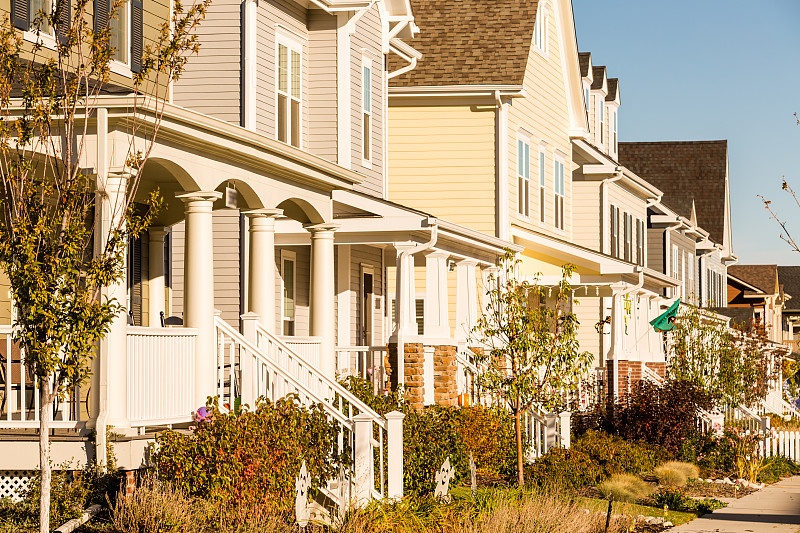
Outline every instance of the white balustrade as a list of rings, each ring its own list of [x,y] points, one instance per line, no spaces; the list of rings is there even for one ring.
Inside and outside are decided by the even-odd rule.
[[[369,493],[373,498],[382,499],[386,494],[387,477],[385,473],[384,441],[387,430],[387,420],[370,408],[341,385],[330,378],[295,351],[280,338],[267,331],[261,324],[245,324],[246,338],[217,316],[215,320],[218,377],[217,385],[220,402],[233,405],[237,398],[241,398],[242,403],[254,406],[257,399],[263,397],[273,402],[290,394],[296,394],[303,405],[320,404],[328,417],[338,426],[337,450],[348,450],[352,454],[353,464],[365,465],[377,459],[380,475],[369,477],[371,481],[368,489],[362,485],[343,492],[339,486],[339,495],[323,487],[328,496],[337,500],[342,498],[349,503],[348,492]],[[362,446],[356,449],[355,418],[361,415]],[[363,427],[368,418],[371,428],[371,438],[365,439]],[[357,479],[352,471],[346,477],[352,484]],[[363,443],[369,441],[366,453]],[[248,327],[253,327],[254,331],[248,332]]]
[[[541,457],[551,449],[555,447],[570,448],[571,413],[565,412],[558,414],[549,412],[541,408],[531,407],[523,416],[523,434],[527,440],[529,460],[534,460]]]
[[[24,351],[12,340],[12,325],[0,326],[0,408],[0,428],[35,428],[39,426],[40,397],[33,378],[29,373],[26,364]],[[53,401],[51,428],[72,428],[84,426],[80,416],[80,398],[89,391],[76,388],[66,396]]]
[[[303,358],[304,360],[315,368],[320,368],[320,349],[322,340],[321,337],[311,336],[280,336],[279,339],[295,353]]]
[[[189,328],[149,328],[128,326],[127,332],[128,417],[133,427],[168,424],[190,421],[192,417],[192,412],[201,406],[193,405],[195,384],[193,371],[195,364],[197,330]]]
[[[385,384],[385,357],[387,350],[385,346],[337,346],[335,350],[337,361],[337,373],[340,377],[355,376],[372,382],[376,393],[382,392]]]
[[[759,452],[762,457],[782,456],[793,460],[797,462],[800,461],[800,432],[796,431],[772,431],[767,434],[759,448]]]

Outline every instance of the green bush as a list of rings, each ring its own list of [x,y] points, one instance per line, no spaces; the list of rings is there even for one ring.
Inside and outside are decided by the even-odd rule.
[[[270,506],[279,512],[293,509],[295,479],[304,460],[314,489],[337,473],[340,465],[347,461],[346,454],[335,448],[338,432],[335,424],[329,420],[320,406],[303,407],[295,396],[288,396],[273,403],[267,400],[258,402],[253,411],[244,406],[228,413],[221,412],[215,400],[207,406],[207,415],[199,421],[189,435],[168,430],[158,435],[153,458],[159,478],[172,483],[184,494],[218,502],[222,504],[233,503],[240,506]]]
[[[593,486],[606,477],[603,469],[587,454],[579,450],[574,449],[554,448],[532,463],[525,466],[525,479],[527,484],[536,487],[545,487],[554,486],[558,488],[569,490],[589,486]]]
[[[601,483],[597,487],[600,493],[605,498],[609,498],[618,501],[633,503],[648,496],[652,491],[651,485],[647,483],[637,476],[629,474],[615,474],[605,481]]]
[[[572,448],[585,454],[602,469],[605,478],[617,473],[625,473],[637,475],[643,472],[652,472],[657,466],[669,458],[669,454],[661,447],[641,442],[630,441],[598,431],[589,430],[583,435],[573,441]]]
[[[667,506],[670,510],[685,512],[693,512],[701,515],[726,506],[726,504],[715,499],[702,499],[696,500],[689,497],[681,489],[672,487],[662,487],[659,491],[650,498],[657,507]]]
[[[54,466],[51,472],[51,492],[50,515],[51,524],[57,527],[70,520],[81,516],[88,505],[93,489],[92,472],[82,470],[70,471],[70,464]],[[40,486],[41,480],[40,473],[37,469],[23,494],[23,501],[31,508],[36,509],[38,523],[38,512],[40,496]]]
[[[433,492],[435,488],[435,474],[449,456],[451,466],[455,468],[455,478],[449,482],[451,486],[464,482],[469,474],[469,459],[467,450],[461,435],[458,431],[458,409],[438,406],[430,406],[420,411],[409,409],[404,420],[404,491],[411,496],[422,496]]]
[[[765,459],[763,467],[758,476],[758,481],[765,483],[773,483],[778,481],[783,478],[795,475],[800,474],[800,465],[788,458],[781,456],[775,456]]]

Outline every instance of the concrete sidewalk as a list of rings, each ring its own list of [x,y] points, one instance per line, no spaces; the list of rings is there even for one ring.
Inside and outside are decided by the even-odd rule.
[[[755,493],[739,499],[729,505],[686,524],[670,529],[669,532],[680,533],[797,533],[800,529],[800,476],[795,476],[765,488]]]

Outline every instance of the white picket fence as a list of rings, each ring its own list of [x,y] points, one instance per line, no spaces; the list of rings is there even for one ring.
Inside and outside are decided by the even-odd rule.
[[[760,454],[764,457],[781,456],[789,458],[795,461],[800,461],[800,431],[776,431],[774,432],[769,432],[761,444],[760,449]]]

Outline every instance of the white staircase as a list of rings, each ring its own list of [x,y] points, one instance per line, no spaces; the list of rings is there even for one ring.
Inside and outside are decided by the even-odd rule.
[[[781,391],[777,390],[772,390],[767,395],[765,399],[759,407],[759,414],[765,415],[768,414],[775,414],[782,417],[787,420],[800,421],[800,412],[782,397]]]
[[[352,502],[362,505],[373,499],[402,497],[402,415],[382,417],[334,380],[324,374],[273,334],[267,331],[255,318],[243,315],[243,335],[217,316],[215,320],[217,369],[217,395],[222,403],[234,404],[238,397],[243,404],[254,405],[259,397],[275,401],[289,394],[296,394],[304,405],[319,404],[339,429],[337,450],[346,450],[351,454],[352,466],[337,479],[330,481],[322,491],[343,510]],[[384,457],[384,442],[388,438],[389,458]],[[393,457],[399,448],[400,458]],[[373,470],[378,467],[378,476]]]

